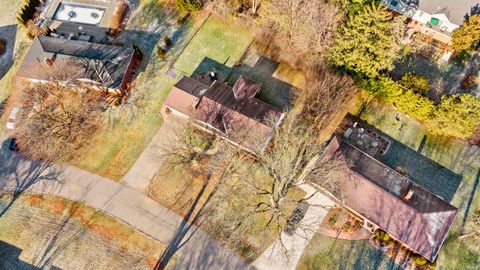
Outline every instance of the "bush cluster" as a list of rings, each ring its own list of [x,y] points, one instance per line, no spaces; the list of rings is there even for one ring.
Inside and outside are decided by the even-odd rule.
[[[438,135],[454,137],[465,138],[472,136],[479,124],[480,114],[480,99],[468,93],[444,96],[439,104],[436,104],[422,93],[426,87],[426,83],[421,79],[412,79],[412,75],[408,75],[408,80],[404,79],[399,82],[408,81],[407,85],[414,89],[406,88],[388,77],[381,77],[373,79],[364,79],[361,83],[362,88],[387,103],[392,104],[402,112],[412,117],[425,123],[431,133]]]

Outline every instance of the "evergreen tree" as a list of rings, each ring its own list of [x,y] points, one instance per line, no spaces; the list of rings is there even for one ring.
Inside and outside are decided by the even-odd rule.
[[[203,1],[201,0],[176,0],[176,5],[179,10],[189,12],[199,11],[203,6]]]
[[[480,99],[470,94],[457,94],[455,95],[443,97],[440,105],[438,105],[436,113],[433,120],[431,122],[430,128],[433,133],[441,135],[465,138],[473,135],[476,128],[480,123]]]
[[[392,69],[394,61],[399,57],[400,46],[399,42],[403,28],[403,19],[399,18],[393,19],[391,14],[380,5],[365,6],[357,15],[350,16],[345,25],[340,28],[336,35],[334,43],[329,53],[331,61],[335,64],[348,70],[370,77],[375,77],[382,71]]]
[[[411,90],[417,94],[423,95],[424,96],[428,96],[430,89],[430,85],[428,80],[426,77],[417,75],[413,73],[406,73],[401,78],[399,83],[404,87]]]
[[[462,26],[453,32],[452,37],[452,41],[455,49],[458,53],[469,52],[472,48],[474,46],[480,41],[480,14],[476,14],[469,17],[469,19],[463,22]]]

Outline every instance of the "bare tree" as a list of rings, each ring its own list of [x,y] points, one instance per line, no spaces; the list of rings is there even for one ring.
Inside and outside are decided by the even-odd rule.
[[[209,175],[208,179],[217,179],[216,185],[207,202],[200,213],[201,220],[207,223],[206,230],[216,235],[218,240],[235,249],[244,249],[249,242],[245,237],[253,233],[260,234],[258,239],[278,239],[284,248],[281,236],[286,224],[290,221],[293,210],[301,204],[309,200],[315,193],[306,196],[301,189],[302,185],[313,184],[318,187],[331,190],[338,186],[336,179],[341,179],[347,171],[345,161],[332,159],[323,155],[325,146],[317,143],[316,132],[305,126],[303,122],[291,115],[274,132],[274,138],[271,146],[264,152],[259,150],[254,152],[263,153],[254,156],[232,146],[228,147],[225,141],[221,140],[215,142],[223,145],[219,147],[197,147],[205,143],[199,144],[198,133],[192,136],[192,131],[183,127],[184,132],[177,133],[169,145],[168,156],[172,165],[195,162],[200,163],[203,173]],[[312,223],[298,226],[302,232],[313,230]],[[254,134],[245,134],[245,140],[256,142]],[[251,143],[260,147],[263,142]],[[209,151],[213,148],[217,151]]]
[[[15,136],[21,149],[22,153],[32,158],[53,161],[64,161],[72,158],[75,152],[82,147],[86,146],[96,130],[98,128],[102,109],[104,108],[103,93],[97,91],[86,89],[73,89],[60,83],[54,82],[49,83],[33,85],[25,89],[20,97],[22,106],[21,111],[20,120],[15,131]]]
[[[315,193],[305,196],[301,189],[302,185],[314,184],[318,187],[336,187],[336,178],[341,179],[346,170],[346,164],[341,160],[332,160],[322,155],[325,147],[316,143],[316,137],[311,135],[309,129],[301,125],[295,120],[288,117],[285,121],[275,132],[274,141],[269,149],[263,154],[253,159],[238,158],[233,161],[235,169],[231,175],[233,177],[218,187],[217,192],[211,201],[209,207],[215,209],[209,213],[208,227],[213,230],[228,245],[235,249],[244,249],[247,241],[246,237],[254,233],[260,239],[277,239],[286,252],[281,235],[287,223],[291,221],[293,210],[301,204],[305,204]],[[298,225],[298,234],[303,236],[305,231],[314,230],[312,222],[304,225]],[[325,207],[320,204],[316,207]]]
[[[316,67],[311,69],[307,75],[307,85],[300,98],[303,105],[303,110],[301,116],[303,121],[309,125],[313,125],[316,133],[319,133],[326,128],[336,114],[352,99],[352,97],[358,93],[358,89],[352,78],[346,75],[338,75],[329,70],[323,65],[317,65]]]
[[[260,42],[276,47],[281,53],[281,58],[294,66],[298,61],[314,63],[323,58],[325,50],[332,40],[338,24],[342,19],[345,13],[336,5],[328,1],[318,0],[305,1],[301,0],[278,0],[276,1],[268,1],[262,5],[262,12],[260,12],[263,23],[257,36]],[[272,34],[275,38],[271,38]]]

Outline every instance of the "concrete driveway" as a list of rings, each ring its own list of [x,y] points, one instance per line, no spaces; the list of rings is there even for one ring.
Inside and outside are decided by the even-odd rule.
[[[293,235],[289,235],[282,233],[281,238],[284,248],[278,240],[272,244],[269,248],[254,261],[253,266],[260,270],[271,270],[275,269],[288,270],[294,270],[296,267],[305,249],[317,230],[327,213],[329,208],[335,205],[331,199],[316,190],[316,189],[309,185],[302,185],[301,188],[307,193],[306,198],[314,194],[308,201],[310,205],[304,217],[300,223],[299,227],[309,229],[297,229]]]

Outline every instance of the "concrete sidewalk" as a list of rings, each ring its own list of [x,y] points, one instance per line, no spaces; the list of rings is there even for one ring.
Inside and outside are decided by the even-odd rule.
[[[147,190],[150,182],[155,176],[161,167],[163,163],[162,147],[165,145],[165,137],[168,132],[168,127],[164,122],[156,134],[132,167],[128,172],[120,181],[126,184],[141,192],[145,193]]]
[[[115,182],[111,180],[73,167],[53,165],[23,159],[8,151],[5,142],[0,152],[0,190],[15,190],[19,192],[29,192],[52,195],[86,203],[87,205],[119,219],[156,240],[167,245],[174,242],[181,240],[175,253],[179,258],[174,269],[247,269],[251,267],[240,257],[224,248],[200,229],[185,222],[182,217],[171,211],[142,193],[124,184]]]
[[[308,230],[297,229],[292,236],[282,233],[281,238],[285,248],[281,244],[279,241],[274,242],[271,246],[254,261],[253,266],[260,270],[271,270],[275,269],[288,270],[294,270],[296,267],[305,249],[328,212],[324,207],[328,208],[334,206],[334,202],[329,198],[319,192],[314,188],[308,185],[304,185],[300,187],[307,193],[305,197],[308,197],[315,193],[308,201],[310,205],[304,217],[300,223],[299,227],[308,228]]]

